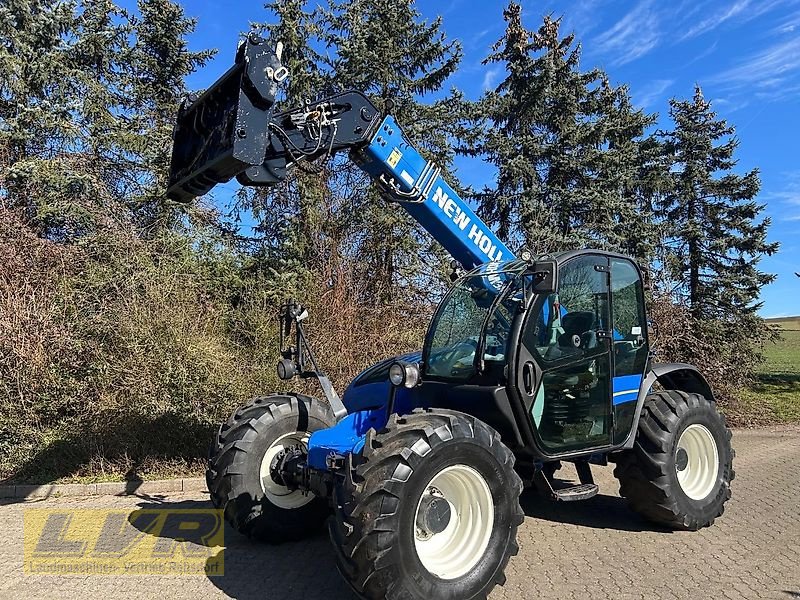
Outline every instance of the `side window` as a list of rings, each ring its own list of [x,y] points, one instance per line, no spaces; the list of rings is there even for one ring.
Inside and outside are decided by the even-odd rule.
[[[605,351],[606,345],[597,337],[597,332],[606,328],[609,314],[607,274],[594,267],[605,263],[604,258],[585,256],[568,262],[560,269],[558,292],[547,297],[538,316],[530,319],[524,335],[524,342],[528,348],[535,349],[544,361],[573,360]]]
[[[611,270],[613,332],[615,363],[615,376],[638,375],[643,373],[648,353],[647,343],[643,288],[641,279],[637,270],[631,262],[621,259],[611,259]]]

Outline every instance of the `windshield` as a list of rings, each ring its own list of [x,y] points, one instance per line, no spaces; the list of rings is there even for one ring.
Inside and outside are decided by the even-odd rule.
[[[424,351],[426,376],[466,380],[476,373],[476,351],[482,345],[484,361],[504,362],[508,335],[511,321],[521,300],[521,294],[513,291],[520,288],[514,284],[527,265],[524,261],[511,261],[504,263],[488,263],[471,272],[456,284],[438,307],[427,336]]]

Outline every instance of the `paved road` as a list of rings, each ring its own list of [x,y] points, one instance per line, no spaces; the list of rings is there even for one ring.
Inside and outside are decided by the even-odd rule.
[[[734,437],[737,476],[727,512],[713,527],[697,532],[672,533],[656,530],[627,510],[616,492],[617,487],[609,469],[597,469],[602,494],[585,503],[553,505],[526,491],[522,504],[528,516],[520,530],[520,554],[510,562],[507,584],[492,594],[492,600],[546,598],[722,598],[737,599],[774,598],[787,600],[800,597],[800,429],[738,431]],[[201,494],[177,494],[164,497],[107,497],[50,499],[38,502],[0,503],[0,526],[8,534],[0,549],[0,598],[135,598],[160,599],[233,597],[245,600],[350,600],[354,599],[336,571],[326,537],[321,535],[307,542],[280,546],[261,546],[249,543],[230,530],[226,531],[225,576],[24,576],[22,566],[23,511],[27,508],[123,508],[131,511],[155,506],[193,508],[209,506]]]

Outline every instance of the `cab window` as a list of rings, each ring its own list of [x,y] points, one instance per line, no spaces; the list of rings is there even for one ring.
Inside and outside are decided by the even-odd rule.
[[[639,375],[643,373],[648,354],[643,287],[639,272],[630,261],[622,259],[611,259],[611,271],[613,330],[615,376]]]
[[[545,299],[534,326],[528,326],[524,333],[524,342],[528,348],[535,348],[541,359],[547,363],[581,358],[605,351],[605,346],[597,334],[607,326],[608,304],[607,274],[596,269],[598,258],[590,255],[577,258],[567,263],[560,269],[558,291]]]

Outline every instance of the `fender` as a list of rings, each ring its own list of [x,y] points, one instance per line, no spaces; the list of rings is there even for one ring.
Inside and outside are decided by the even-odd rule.
[[[695,366],[684,363],[654,363],[643,379],[639,390],[633,423],[628,437],[622,447],[624,449],[632,448],[635,440],[641,413],[646,398],[655,382],[660,384],[666,389],[678,390],[702,395],[713,402],[716,402],[712,389],[706,379]]]

